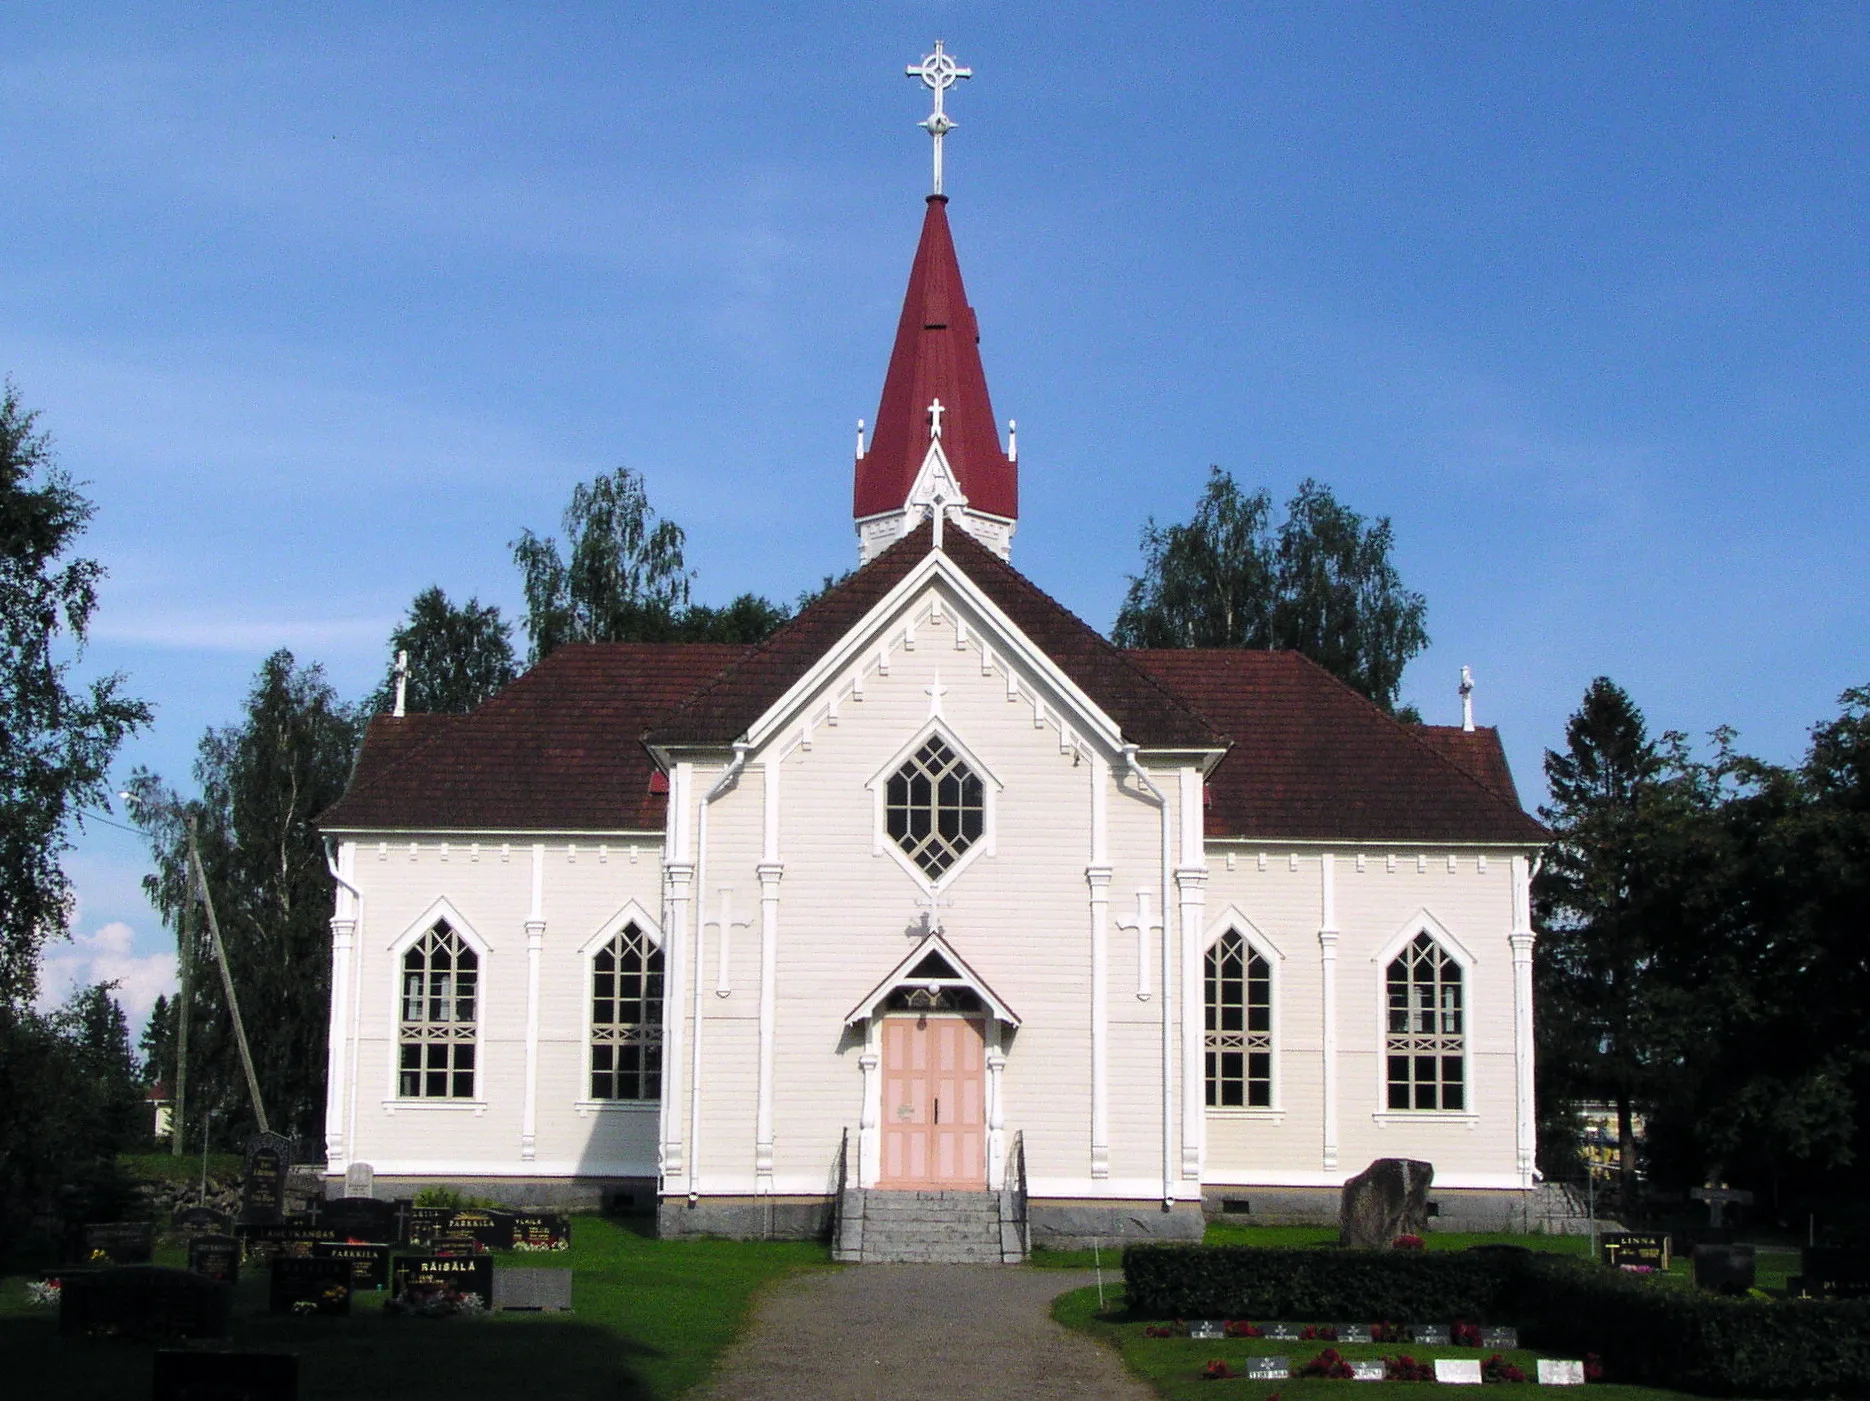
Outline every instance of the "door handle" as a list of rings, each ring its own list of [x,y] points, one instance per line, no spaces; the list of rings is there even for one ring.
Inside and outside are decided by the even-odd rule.
[[[933,1123],[939,1126],[940,1120],[940,1102],[938,1097],[933,1100]]]

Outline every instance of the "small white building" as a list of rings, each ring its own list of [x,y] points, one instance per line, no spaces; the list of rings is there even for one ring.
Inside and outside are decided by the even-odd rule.
[[[442,1182],[533,1202],[623,1194],[658,1203],[663,1230],[798,1234],[822,1229],[839,1190],[1023,1192],[1033,1237],[1198,1234],[1204,1204],[1265,1220],[1333,1210],[1340,1184],[1378,1156],[1431,1160],[1443,1215],[1517,1221],[1534,1175],[1530,864],[1546,834],[1521,809],[1494,731],[1400,724],[1297,653],[1117,650],[1008,564],[1017,518],[1017,448],[999,437],[941,195],[930,198],[874,433],[856,460],[855,517],[862,567],[761,645],[567,645],[471,715],[376,717],[347,795],[323,819],[339,894],[333,926],[327,1148],[330,1173],[367,1161],[384,1191]]]

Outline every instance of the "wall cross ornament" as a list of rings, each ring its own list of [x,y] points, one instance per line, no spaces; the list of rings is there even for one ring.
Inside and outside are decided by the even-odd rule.
[[[732,912],[732,889],[723,887],[719,891],[719,915],[703,920],[703,926],[713,925],[718,927],[718,965],[715,992],[718,997],[725,998],[731,995],[730,972],[731,933],[733,929],[751,927],[753,919],[735,919]]]
[[[1150,931],[1164,929],[1163,920],[1150,915],[1150,893],[1146,890],[1137,890],[1137,912],[1135,920],[1117,920],[1117,927],[1135,931],[1137,943],[1138,968],[1136,997],[1147,1002],[1151,997],[1149,945]]]
[[[938,439],[942,437],[942,416],[948,409],[937,397],[930,404],[927,411],[930,427],[931,439]]]
[[[972,69],[959,66],[953,58],[945,53],[943,40],[936,40],[933,51],[918,64],[906,66],[905,75],[919,80],[933,93],[933,112],[920,124],[933,138],[933,172],[932,195],[943,195],[943,139],[956,125],[944,112],[944,94],[958,80],[972,77]]]

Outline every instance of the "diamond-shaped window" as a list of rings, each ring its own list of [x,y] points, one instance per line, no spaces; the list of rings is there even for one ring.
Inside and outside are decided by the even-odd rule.
[[[984,827],[984,793],[982,781],[939,736],[931,736],[888,780],[885,801],[887,834],[930,880],[938,880],[982,835]]]

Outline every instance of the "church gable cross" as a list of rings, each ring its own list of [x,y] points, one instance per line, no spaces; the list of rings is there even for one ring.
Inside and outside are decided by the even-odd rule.
[[[1136,931],[1138,963],[1137,999],[1147,1001],[1151,998],[1149,947],[1151,930],[1162,931],[1165,926],[1160,918],[1152,918],[1150,911],[1150,893],[1140,889],[1137,893],[1137,914],[1135,920],[1117,920],[1117,928]]]
[[[942,435],[942,416],[948,409],[937,397],[930,404],[927,411],[930,428],[931,439],[940,439]]]

